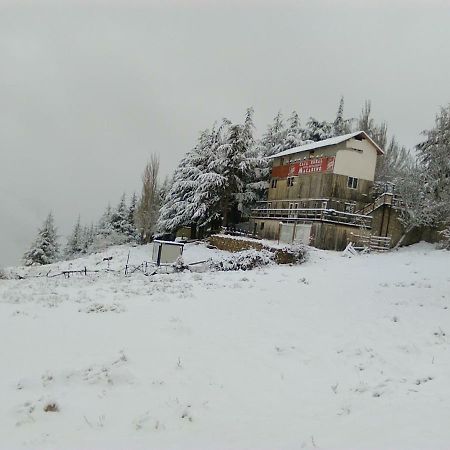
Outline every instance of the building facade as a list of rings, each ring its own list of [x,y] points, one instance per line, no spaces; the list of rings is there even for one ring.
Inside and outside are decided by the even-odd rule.
[[[351,235],[370,235],[389,237],[388,215],[393,225],[399,221],[392,214],[398,200],[392,192],[385,192],[380,198],[373,198],[373,189],[377,158],[383,155],[383,151],[365,132],[360,131],[293,148],[274,155],[270,158],[272,166],[270,184],[266,201],[259,204],[252,214],[253,231],[262,237],[290,242],[297,241],[308,243],[320,248],[341,249],[345,246]]]

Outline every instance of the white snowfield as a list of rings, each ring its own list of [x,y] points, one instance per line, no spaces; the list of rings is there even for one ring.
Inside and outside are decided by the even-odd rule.
[[[434,249],[431,245],[421,244],[395,252],[346,258],[337,253],[311,249],[308,261],[300,266],[272,266],[250,271],[164,274],[146,277],[137,271],[129,277],[113,272],[83,276],[0,280],[0,449],[259,449],[448,449],[450,445],[450,252]],[[124,266],[129,248],[118,247],[102,254],[73,261],[71,268],[106,267],[102,258],[112,254],[111,268]],[[191,261],[220,256],[219,252],[188,244],[185,257]],[[131,248],[131,262],[137,264],[151,257],[151,247]],[[23,273],[47,273],[48,268],[17,269]],[[55,273],[68,267],[68,262],[49,267]]]

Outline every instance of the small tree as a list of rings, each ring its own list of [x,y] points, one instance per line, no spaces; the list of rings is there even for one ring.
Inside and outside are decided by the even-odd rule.
[[[336,136],[347,134],[351,132],[351,125],[352,119],[344,119],[344,98],[345,97],[341,96],[335,120],[333,123],[333,134]]]
[[[90,253],[92,247],[94,243],[96,235],[96,230],[93,223],[90,224],[92,225],[83,227],[82,236],[83,249],[83,253],[87,254]]]
[[[138,202],[135,217],[135,221],[136,227],[139,233],[141,242],[146,243],[151,241],[154,233],[158,217],[158,213],[160,205],[158,188],[159,162],[159,157],[153,153],[145,168],[142,177],[142,189],[140,198]]]
[[[71,234],[68,239],[65,251],[65,257],[71,257],[83,253],[84,249],[83,235],[83,231],[80,220],[80,216],[79,215],[76,223]]]
[[[442,224],[450,221],[450,104],[446,107],[441,109],[436,116],[434,128],[423,132],[426,139],[416,147],[419,154],[419,158],[424,167],[424,187],[427,194],[430,207],[433,207],[434,220],[436,224]]]
[[[97,230],[97,235],[102,237],[106,237],[110,235],[113,231],[112,222],[112,209],[110,205],[109,203],[105,211],[101,217],[98,223]]]
[[[121,198],[117,207],[111,216],[111,224],[114,231],[117,235],[121,235],[123,241],[132,240],[134,236],[134,224],[130,222],[130,210],[126,203],[126,197],[124,193]]]
[[[30,249],[25,253],[23,258],[26,266],[37,265],[43,265],[52,263],[56,261],[59,253],[59,247],[57,237],[57,231],[54,224],[52,213],[49,213],[41,228],[39,229],[38,234]]]

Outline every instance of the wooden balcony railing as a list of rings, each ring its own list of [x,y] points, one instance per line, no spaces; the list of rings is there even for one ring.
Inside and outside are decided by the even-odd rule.
[[[375,210],[383,205],[387,205],[396,208],[400,208],[404,206],[402,199],[398,195],[390,193],[384,193],[377,197],[374,201],[358,211],[357,210],[357,214],[366,215],[371,214]]]
[[[252,210],[252,219],[265,219],[267,218],[285,221],[317,221],[342,224],[359,227],[367,228],[371,228],[372,217],[367,215],[355,214],[332,209],[314,208],[307,208],[289,209],[285,208],[281,209],[273,208],[260,208]]]

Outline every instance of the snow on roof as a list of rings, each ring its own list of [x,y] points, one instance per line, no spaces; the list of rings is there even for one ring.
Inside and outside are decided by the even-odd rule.
[[[371,142],[375,147],[379,156],[385,153],[370,137],[366,132],[362,131],[358,131],[356,132],[330,138],[323,140],[300,146],[289,149],[276,154],[269,157],[269,159],[285,156],[301,152],[313,150],[319,148],[326,147],[338,144],[346,141],[357,136],[361,136],[365,138]]]

